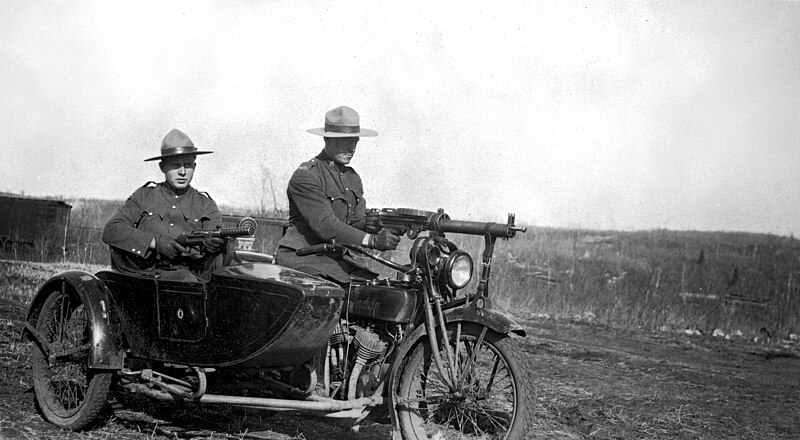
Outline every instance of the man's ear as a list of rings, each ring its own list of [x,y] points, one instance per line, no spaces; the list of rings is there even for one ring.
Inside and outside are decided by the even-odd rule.
[[[166,172],[164,166],[164,162],[162,161],[159,162],[159,167],[161,171],[165,173]]]

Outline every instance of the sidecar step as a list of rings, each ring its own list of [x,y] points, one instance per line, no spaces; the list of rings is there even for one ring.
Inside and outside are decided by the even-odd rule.
[[[317,400],[298,400],[221,395],[205,394],[197,400],[187,400],[169,393],[152,389],[142,384],[131,383],[122,386],[127,390],[161,400],[184,401],[205,404],[227,404],[261,409],[273,411],[295,411],[303,413],[330,413],[360,411],[365,408],[378,406],[384,403],[384,398],[380,395],[344,401],[331,399]]]

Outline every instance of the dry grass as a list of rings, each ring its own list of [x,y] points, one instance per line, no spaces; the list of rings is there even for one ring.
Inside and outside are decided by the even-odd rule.
[[[663,231],[631,232],[602,232],[531,228],[527,232],[507,241],[498,240],[493,267],[493,297],[498,308],[524,316],[546,316],[556,319],[591,322],[623,328],[676,331],[692,328],[709,335],[717,329],[727,336],[767,339],[778,342],[800,332],[800,244],[797,239],[759,234]],[[477,256],[484,245],[479,237],[454,237],[455,242]]]

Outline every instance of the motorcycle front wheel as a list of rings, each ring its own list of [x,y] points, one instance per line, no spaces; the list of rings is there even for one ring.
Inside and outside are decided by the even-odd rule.
[[[535,393],[522,365],[522,355],[519,349],[508,336],[499,334],[483,326],[473,323],[448,324],[448,336],[451,353],[457,345],[455,356],[456,375],[442,369],[450,377],[445,378],[433,359],[433,353],[427,339],[414,349],[408,359],[400,379],[398,412],[401,431],[405,440],[420,440],[432,438],[459,439],[491,439],[514,440],[527,438],[526,431],[533,421],[535,405]],[[448,362],[442,352],[443,364]],[[448,382],[454,383],[454,387],[449,387]],[[460,335],[456,344],[456,334]]]
[[[112,371],[92,370],[88,368],[88,358],[91,352],[91,325],[86,307],[75,293],[66,291],[62,286],[62,291],[54,291],[45,300],[37,321],[36,330],[43,338],[51,355],[49,360],[38,347],[33,349],[31,369],[37,408],[44,419],[62,428],[77,430],[86,428],[97,420],[106,402],[112,378]]]

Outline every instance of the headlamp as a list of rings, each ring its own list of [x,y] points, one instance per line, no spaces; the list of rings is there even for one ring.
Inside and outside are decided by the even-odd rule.
[[[470,255],[466,252],[459,250],[455,250],[447,259],[444,266],[444,270],[448,285],[454,289],[460,289],[466,286],[472,278],[473,268],[473,261]]]

